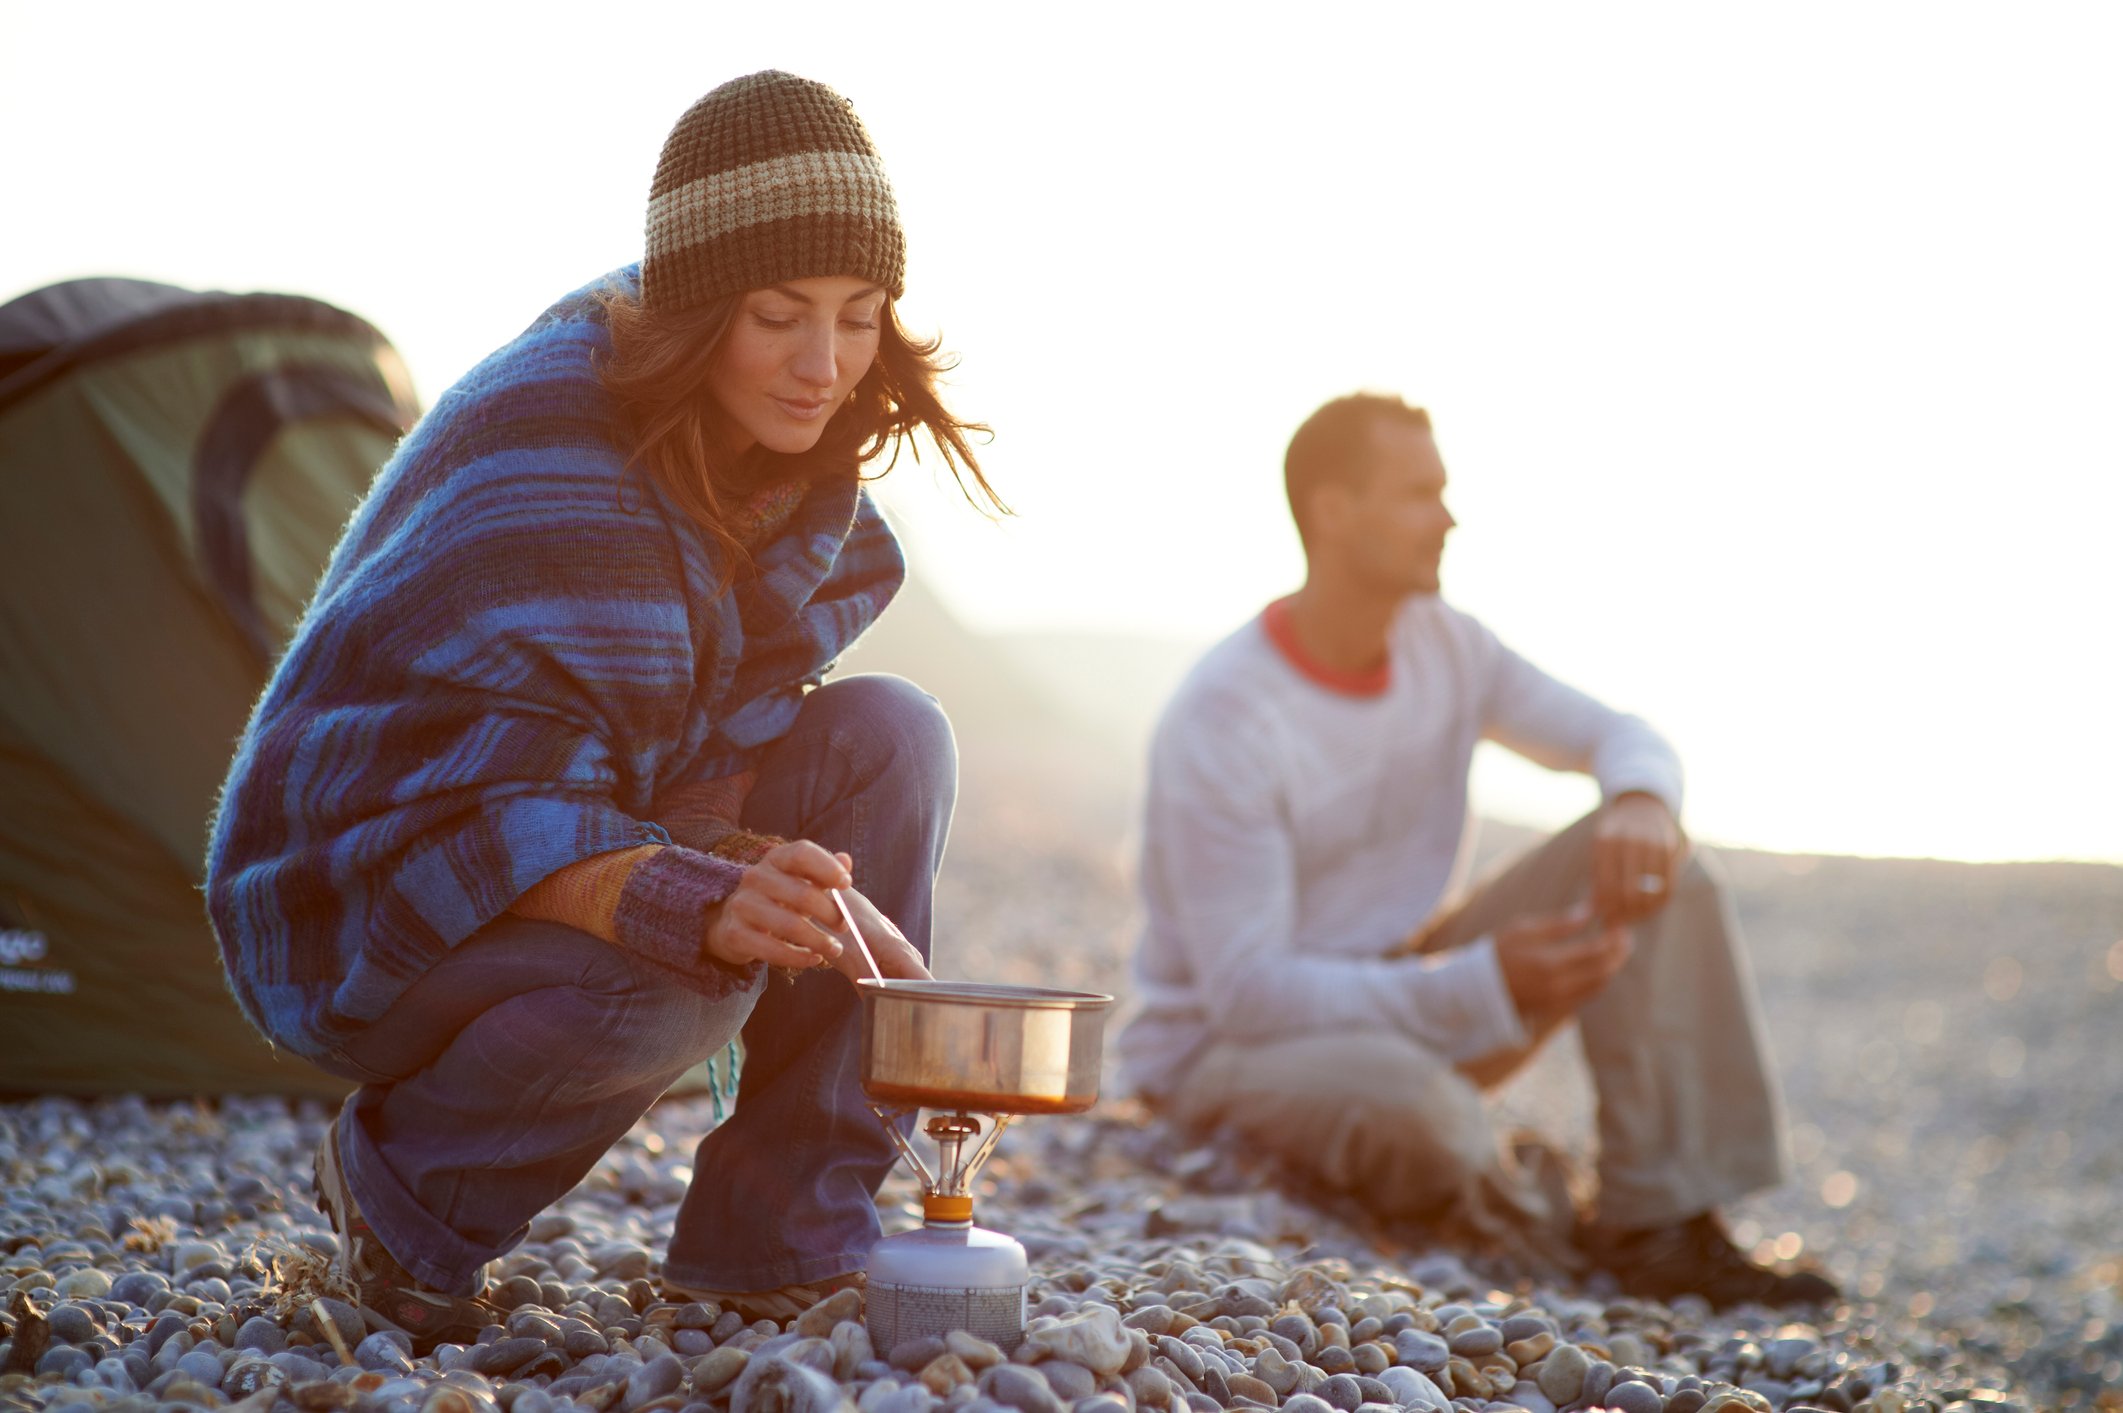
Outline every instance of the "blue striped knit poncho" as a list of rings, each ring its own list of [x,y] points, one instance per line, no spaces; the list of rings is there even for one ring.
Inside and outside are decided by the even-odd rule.
[[[855,476],[814,483],[779,535],[753,549],[757,571],[718,595],[722,553],[626,462],[613,406],[593,367],[609,345],[597,288],[639,288],[633,266],[567,297],[446,392],[384,467],[350,525],[242,737],[211,833],[206,897],[233,993],[248,1017],[277,1044],[333,1069],[341,1047],[444,955],[554,870],[599,852],[672,839],[656,822],[662,792],[741,773],[792,724],[804,691],[885,607],[905,575],[899,545]],[[621,943],[673,968],[678,978],[712,994],[739,977],[699,955],[702,916],[742,875],[738,865],[674,845],[637,868],[617,922]]]

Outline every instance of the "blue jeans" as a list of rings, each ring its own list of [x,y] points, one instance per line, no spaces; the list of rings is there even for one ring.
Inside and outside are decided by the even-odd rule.
[[[458,946],[345,1050],[368,1082],[348,1100],[337,1121],[347,1180],[364,1217],[397,1260],[429,1289],[471,1294],[483,1263],[520,1243],[532,1218],[571,1189],[679,1075],[741,1034],[746,1049],[735,1112],[702,1141],[669,1244],[665,1276],[685,1286],[758,1291],[857,1270],[881,1233],[873,1200],[896,1152],[859,1087],[861,1010],[856,990],[841,973],[821,967],[790,982],[771,972],[751,988],[711,1001],[615,946],[563,925],[504,916]],[[872,674],[841,679],[810,692],[792,729],[767,751],[741,820],[747,829],[815,842],[853,856],[855,884],[928,957],[933,889],[955,797],[956,751],[948,722],[934,700],[900,678]]]

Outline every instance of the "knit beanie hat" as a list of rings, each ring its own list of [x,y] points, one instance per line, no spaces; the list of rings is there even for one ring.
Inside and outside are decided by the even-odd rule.
[[[813,276],[856,275],[877,282],[898,298],[904,289],[904,239],[894,198],[874,144],[848,101],[823,84],[771,69],[725,83],[704,96],[681,117],[665,143],[651,189],[642,275],[644,305],[654,313],[673,313],[705,304],[718,296]]]

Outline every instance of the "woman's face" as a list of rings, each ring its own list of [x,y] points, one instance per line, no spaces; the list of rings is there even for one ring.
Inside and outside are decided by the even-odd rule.
[[[756,443],[778,453],[801,453],[814,447],[828,422],[876,358],[886,293],[880,286],[853,275],[802,278],[745,293],[732,323],[711,360],[707,387],[731,422],[741,451]]]

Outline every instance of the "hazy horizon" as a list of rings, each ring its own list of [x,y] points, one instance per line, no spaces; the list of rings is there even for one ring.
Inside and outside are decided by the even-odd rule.
[[[908,8],[880,35],[873,8],[828,4],[806,14],[649,4],[586,27],[574,13],[381,3],[346,17],[255,3],[68,9],[1,0],[0,118],[15,135],[0,170],[21,211],[0,254],[0,298],[93,273],[311,294],[369,317],[405,354],[424,403],[558,296],[639,255],[646,188],[669,124],[711,85],[766,66],[817,76],[849,95],[885,154],[910,238],[908,320],[962,354],[952,405],[997,429],[982,462],[1020,516],[984,522],[928,461],[903,462],[883,488],[920,570],[959,617],[982,633],[1091,632],[1207,643],[1302,578],[1280,494],[1280,455],[1292,427],[1323,398],[1365,386],[1431,407],[1461,523],[1445,562],[1446,593],[1537,664],[1671,735],[1690,771],[1689,825],[1705,837],[1806,852],[2123,861],[2123,768],[2114,763],[2113,608],[2123,601],[2123,460],[2111,423],[2123,371],[2123,203],[2116,198],[2123,12],[2094,4],[1951,14],[1917,4],[1734,11],[1665,3],[1600,9],[1304,7],[1243,22],[1133,6],[1042,13],[956,5]],[[1577,783],[1484,760],[1481,790],[1536,816],[1578,807]]]

